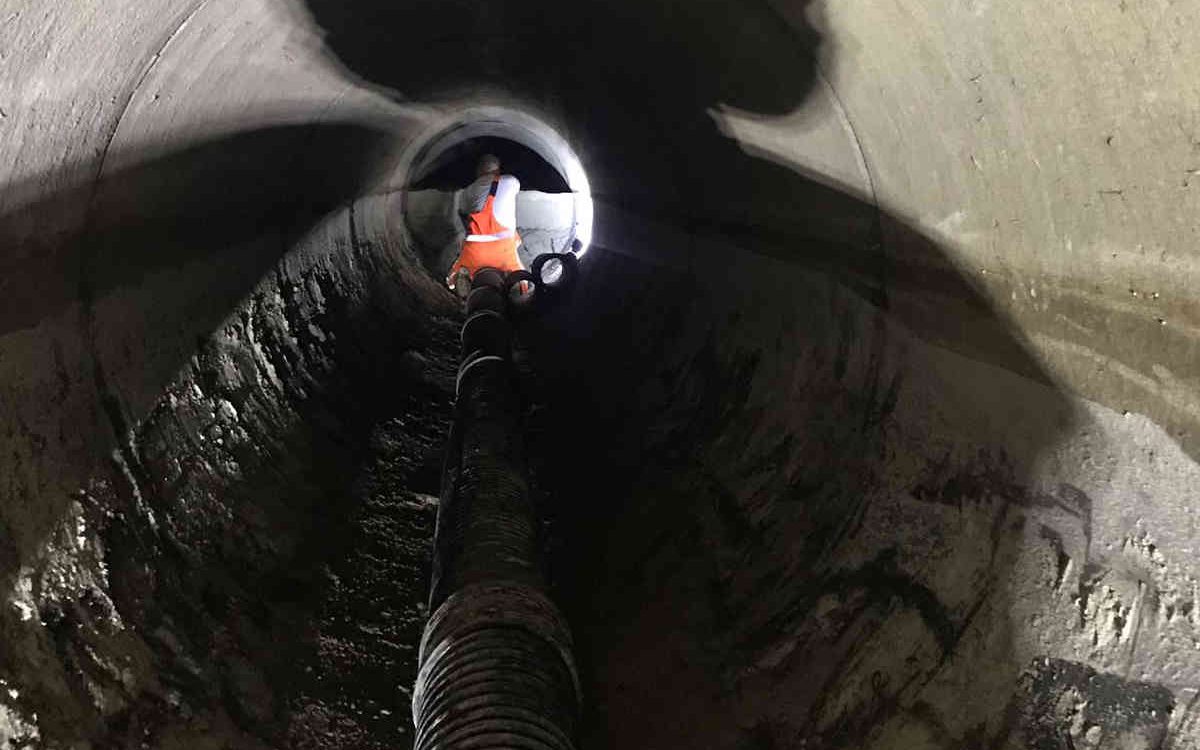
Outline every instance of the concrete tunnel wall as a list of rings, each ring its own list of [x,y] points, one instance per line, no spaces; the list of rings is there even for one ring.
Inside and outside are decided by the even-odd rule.
[[[533,391],[546,408],[530,428],[547,497],[554,576],[577,633],[589,705],[582,746],[1195,747],[1200,615],[1196,583],[1196,287],[1197,53],[1188,41],[1200,10],[1188,3],[1037,6],[931,2],[615,3],[598,7],[518,6],[205,0],[45,7],[17,0],[0,30],[0,228],[3,580],[0,733],[50,747],[201,746],[387,747],[402,744],[433,488],[453,360],[455,305],[422,269],[404,230],[401,160],[412,140],[469,103],[523,107],[558,128],[584,160],[597,202],[596,239],[574,307],[531,340],[542,365]]]

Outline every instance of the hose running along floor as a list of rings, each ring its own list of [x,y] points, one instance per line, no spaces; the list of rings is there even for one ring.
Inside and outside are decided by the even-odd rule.
[[[81,5],[11,0],[0,13],[0,714],[0,737],[16,748],[396,748],[412,743],[411,705],[442,459],[453,403],[462,304],[444,288],[429,217],[444,216],[449,186],[420,184],[421,153],[472,138],[506,139],[537,154],[564,179],[571,218],[558,229],[591,228],[572,303],[518,332],[532,494],[542,513],[550,586],[574,633],[583,706],[579,748],[1192,748],[1200,745],[1200,603],[1197,580],[1200,390],[1196,217],[1200,215],[1200,53],[1189,41],[1200,20],[1197,4],[1042,4],[901,0],[840,4],[808,0],[465,3],[460,0],[107,0]]]

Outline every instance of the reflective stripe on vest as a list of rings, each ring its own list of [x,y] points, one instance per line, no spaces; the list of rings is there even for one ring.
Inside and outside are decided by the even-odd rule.
[[[487,198],[481,210],[468,216],[466,242],[488,242],[501,240],[514,237],[516,233],[515,229],[505,228],[496,218],[494,212],[494,204],[501,176],[497,175],[493,181]]]
[[[515,230],[505,230],[503,233],[489,235],[471,234],[467,235],[465,240],[469,242],[484,242],[495,241],[503,239],[507,239],[515,236]]]

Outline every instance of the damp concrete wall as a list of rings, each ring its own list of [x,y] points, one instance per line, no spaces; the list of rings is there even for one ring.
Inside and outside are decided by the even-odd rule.
[[[525,335],[538,376],[529,386],[535,476],[545,499],[553,580],[575,627],[586,688],[583,747],[1193,747],[1200,743],[1200,607],[1196,563],[1197,420],[1196,178],[1200,163],[1195,5],[882,2],[500,4],[231,0],[50,6],[16,0],[0,12],[0,602],[2,735],[45,747],[390,747],[402,745],[444,417],[451,401],[456,306],[423,265],[405,222],[404,153],[420,137],[468,105],[497,104],[528,111],[558,129],[581,157],[596,197],[595,240],[572,308]]]

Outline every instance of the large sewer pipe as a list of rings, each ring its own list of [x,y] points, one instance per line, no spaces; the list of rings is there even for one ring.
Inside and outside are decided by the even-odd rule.
[[[1196,172],[1200,167],[1195,3],[1057,4],[917,1],[502,4],[217,0],[45,5],[13,0],[0,11],[0,444],[1,734],[19,747],[396,747],[413,741],[410,712],[441,451],[452,406],[458,312],[406,222],[408,155],[466,110],[499,106],[546,122],[580,156],[595,204],[594,236],[572,304],[527,332],[533,403],[527,436],[552,579],[576,638],[583,703],[581,747],[1193,747],[1199,742],[1200,616],[1196,580],[1197,388]]]

